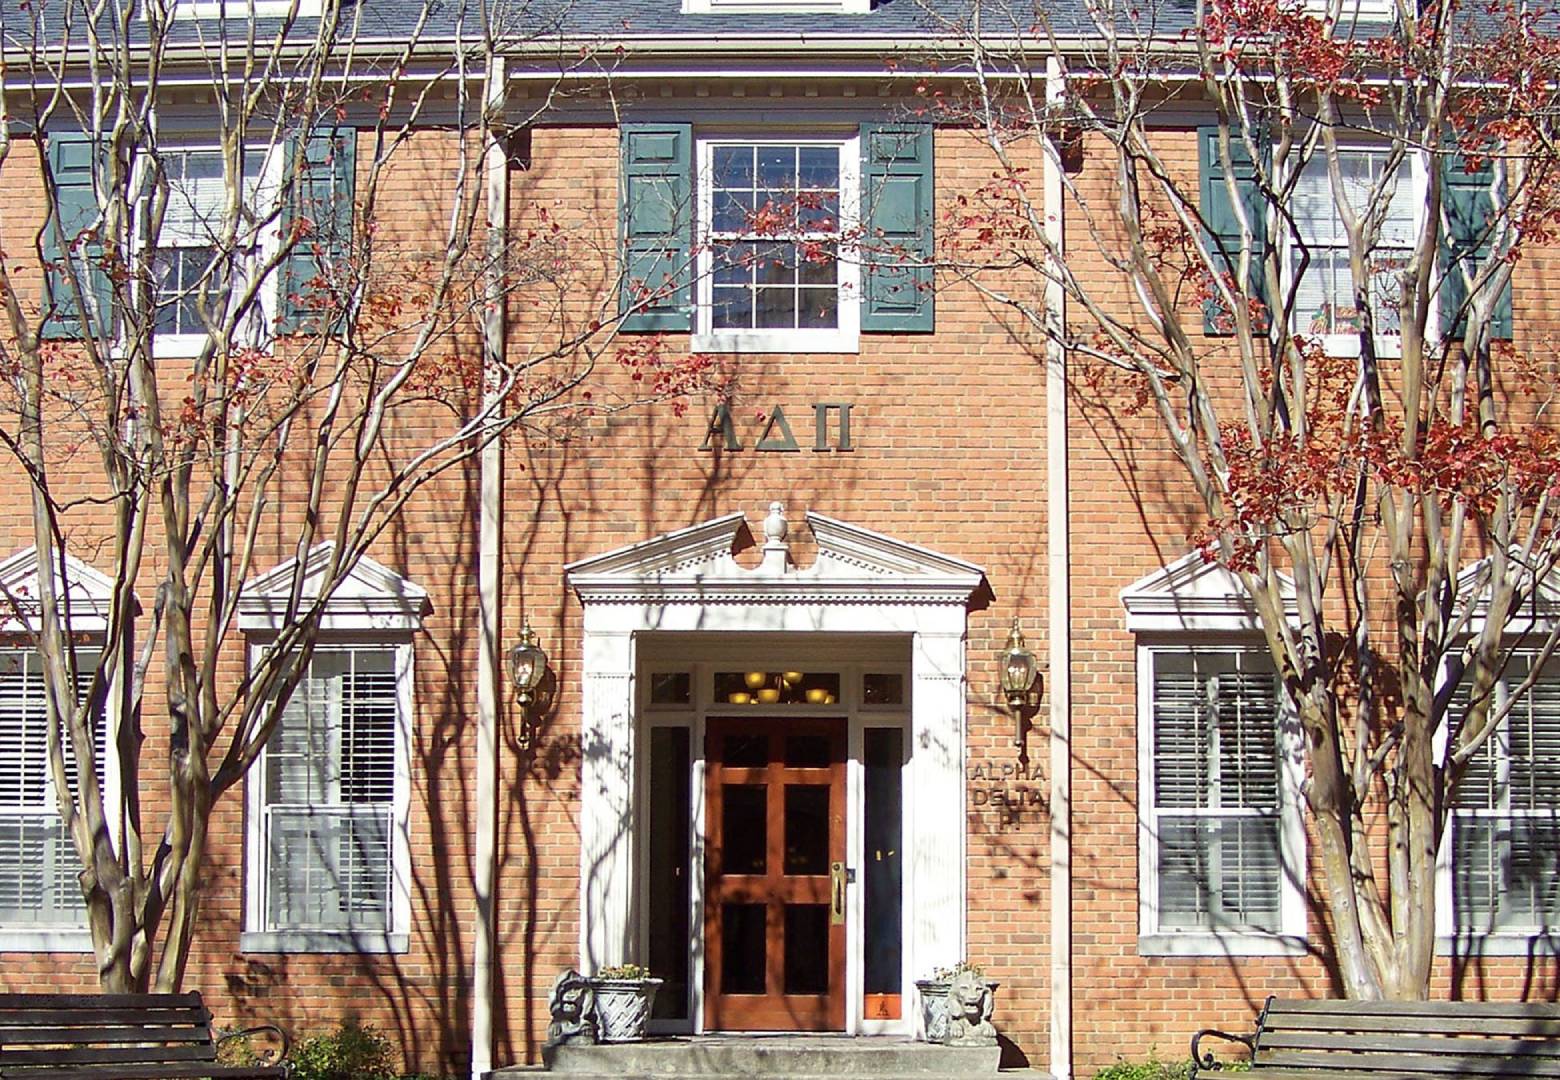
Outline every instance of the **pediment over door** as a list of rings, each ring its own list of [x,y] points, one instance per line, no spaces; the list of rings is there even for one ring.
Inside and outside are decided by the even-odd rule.
[[[758,567],[743,567],[735,556],[754,541],[743,513],[735,512],[571,564],[565,568],[567,579],[583,603],[660,601],[825,603],[838,602],[966,604],[987,586],[984,571],[977,565],[809,510],[802,520],[816,542],[817,555],[811,566],[799,567],[792,561],[789,542],[790,527],[780,503],[772,503],[764,520],[762,557]]]

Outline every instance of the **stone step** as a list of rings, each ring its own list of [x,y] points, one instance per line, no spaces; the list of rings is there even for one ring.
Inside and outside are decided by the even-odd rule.
[[[489,1074],[490,1080],[535,1080],[539,1077],[565,1076],[572,1080],[658,1080],[670,1074],[652,1073],[564,1073],[550,1072],[541,1066],[514,1066],[498,1069]],[[755,1080],[760,1077],[782,1077],[786,1080],[837,1080],[839,1073],[819,1074],[798,1074],[778,1069],[768,1073],[711,1073],[699,1074],[699,1080]],[[918,1072],[903,1074],[858,1073],[847,1075],[870,1076],[875,1080],[969,1080],[968,1075],[960,1073],[934,1073]],[[1016,1069],[986,1074],[998,1080],[1051,1080],[1050,1074],[1032,1070]]]
[[[897,1037],[785,1036],[707,1036],[650,1040],[635,1044],[564,1045],[543,1056],[551,1071],[574,1080],[696,1077],[702,1080],[783,1076],[790,1080],[847,1076],[871,1077],[875,1080],[969,1080],[973,1077],[997,1075],[1000,1052],[997,1047],[958,1048],[930,1044]]]

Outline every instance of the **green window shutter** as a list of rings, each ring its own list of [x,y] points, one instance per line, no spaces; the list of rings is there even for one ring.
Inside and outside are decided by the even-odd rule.
[[[1443,205],[1447,221],[1440,251],[1443,273],[1440,295],[1442,334],[1461,336],[1467,324],[1462,308],[1468,296],[1464,270],[1471,276],[1490,254],[1489,220],[1494,207],[1492,196],[1493,166],[1488,160],[1479,169],[1468,169],[1460,153],[1450,153],[1443,162]],[[1512,311],[1511,292],[1509,283],[1494,308],[1491,330],[1493,339],[1509,339],[1512,335]]]
[[[1209,125],[1198,129],[1201,213],[1209,231],[1208,241],[1215,265],[1222,265],[1222,271],[1233,276],[1238,266],[1242,248],[1242,229],[1226,183],[1219,143],[1219,126]],[[1266,204],[1257,182],[1256,170],[1239,132],[1231,131],[1231,157],[1238,197],[1244,206],[1252,233],[1252,241],[1249,288],[1254,296],[1265,297],[1263,262],[1265,248],[1266,226]],[[1229,334],[1233,332],[1233,316],[1218,299],[1212,298],[1204,304],[1204,331],[1209,334]]]
[[[112,287],[100,263],[104,249],[100,239],[76,242],[83,232],[98,227],[100,215],[92,178],[97,157],[92,135],[79,132],[57,132],[48,136],[48,162],[55,189],[56,216],[46,223],[43,240],[44,255],[53,268],[45,271],[45,287],[51,313],[41,329],[44,337],[54,339],[78,339],[86,335],[76,286],[88,306],[85,328],[94,337],[107,337],[111,329]],[[65,267],[67,258],[76,269],[75,288]]]
[[[294,183],[283,219],[283,242],[297,241],[280,266],[277,332],[296,333],[313,327],[313,317],[325,301],[320,284],[351,253],[354,217],[356,128],[324,127],[293,138],[287,146],[286,175]]]
[[[686,331],[691,328],[692,186],[692,129],[690,124],[623,123],[620,130],[621,172],[619,214],[623,265],[620,298],[621,328],[626,331]]]
[[[864,124],[860,128],[863,242],[861,331],[885,332],[931,332],[934,328],[933,276],[929,261],[933,253],[933,140],[931,124]]]

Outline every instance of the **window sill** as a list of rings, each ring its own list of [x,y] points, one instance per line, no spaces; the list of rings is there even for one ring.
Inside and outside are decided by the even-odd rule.
[[[1138,954],[1147,957],[1221,958],[1235,956],[1301,956],[1307,953],[1306,940],[1302,937],[1256,932],[1193,932],[1138,935]]]
[[[1513,957],[1528,958],[1560,956],[1560,931],[1512,931],[1462,934],[1452,937],[1437,935],[1436,950],[1438,955],[1464,957]]]
[[[733,331],[724,330],[693,333],[689,351],[696,353],[859,354],[859,334],[844,330],[799,329],[794,330]]]
[[[385,933],[342,931],[294,931],[244,932],[240,935],[239,949],[241,953],[307,953],[376,955],[403,954],[409,951],[409,935],[405,933]]]
[[[1351,333],[1313,334],[1301,335],[1319,344],[1326,355],[1334,357],[1358,357],[1360,353],[1360,335],[1356,332]],[[1375,339],[1375,350],[1378,357],[1385,358],[1396,358],[1401,356],[1402,346],[1401,336],[1396,334],[1378,334]]]
[[[89,954],[94,951],[90,931],[82,928],[61,928],[41,929],[0,929],[0,952]]]

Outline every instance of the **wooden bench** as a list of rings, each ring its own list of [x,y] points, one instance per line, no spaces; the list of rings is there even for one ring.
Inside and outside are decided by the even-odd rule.
[[[1212,1053],[1202,1052],[1200,1041],[1212,1036],[1241,1044],[1250,1051],[1253,1074],[1271,1080],[1413,1080],[1417,1078],[1560,1078],[1560,1005],[1470,1002],[1368,1002],[1341,1000],[1299,1000],[1268,998],[1252,1035],[1237,1035],[1211,1029],[1199,1032],[1192,1040],[1193,1077],[1218,1068]]]
[[[278,1063],[287,1056],[288,1044],[285,1033],[271,1024],[213,1037],[210,1014],[197,991],[179,994],[0,994],[0,1078],[36,1078],[42,1080],[180,1080],[287,1077],[289,1070],[285,1064],[216,1065],[217,1048],[230,1038],[269,1032],[282,1043]]]

